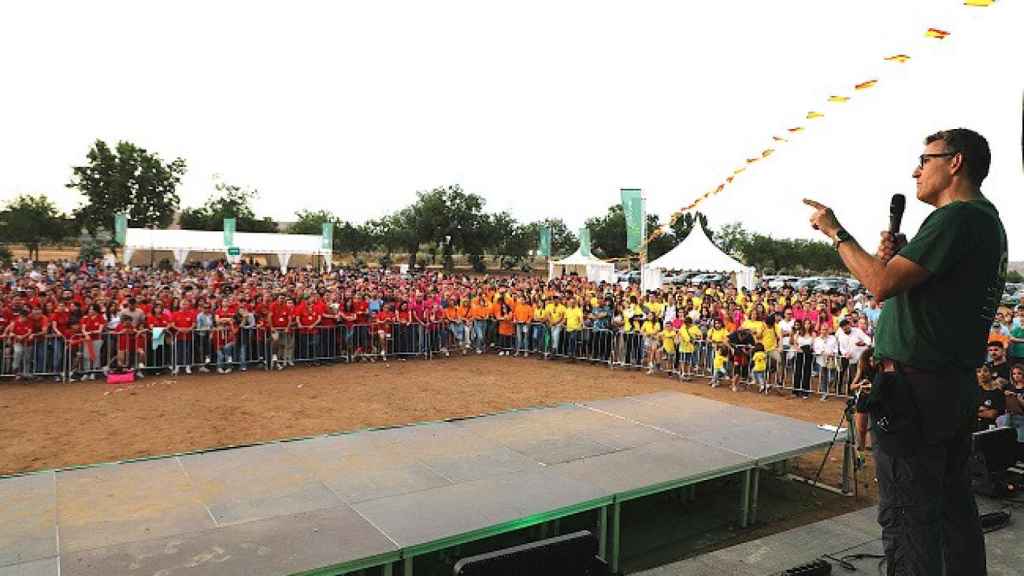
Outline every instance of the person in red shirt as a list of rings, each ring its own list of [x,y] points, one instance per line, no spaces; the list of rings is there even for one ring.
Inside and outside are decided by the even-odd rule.
[[[394,310],[392,303],[389,302],[382,305],[382,310],[375,316],[373,328],[377,338],[378,350],[382,360],[386,362],[388,350],[391,350],[392,334],[392,326],[397,320],[397,316]],[[373,361],[372,355],[370,360]]]
[[[32,336],[34,332],[34,324],[25,309],[20,309],[14,321],[9,324],[5,335],[13,344],[13,363],[12,370],[14,371],[16,380],[31,377],[31,361],[28,354],[31,349]]]
[[[235,317],[229,317],[216,323],[214,327],[212,336],[213,344],[216,355],[217,372],[222,374],[231,373],[230,365],[233,361],[236,347],[236,342],[239,336],[239,328]]]
[[[169,367],[173,362],[168,348],[171,336],[168,329],[172,322],[172,315],[167,311],[162,303],[158,301],[153,304],[151,310],[146,319],[147,326],[152,330],[150,345],[153,351],[151,360],[153,365],[160,368]]]
[[[88,315],[82,319],[81,324],[83,339],[84,354],[82,358],[83,379],[95,380],[95,372],[101,369],[105,363],[101,360],[102,344],[102,334],[108,321],[99,304],[93,304]]]
[[[271,366],[281,370],[287,365],[293,364],[294,346],[294,340],[291,328],[293,317],[291,312],[294,306],[294,300],[286,299],[281,294],[271,307],[270,320],[272,348]]]
[[[296,322],[299,328],[299,354],[301,358],[308,360],[313,360],[319,358],[319,327],[321,320],[321,314],[316,311],[315,306],[308,305],[296,310]]]
[[[175,335],[175,344],[174,367],[171,374],[177,375],[180,366],[184,366],[186,374],[191,374],[191,365],[194,358],[193,353],[195,348],[194,333],[195,324],[197,312],[193,309],[189,300],[184,299],[181,304],[181,308],[172,314],[172,320],[171,327]]]

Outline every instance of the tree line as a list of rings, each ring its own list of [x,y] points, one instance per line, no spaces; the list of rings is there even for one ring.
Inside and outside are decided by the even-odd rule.
[[[69,214],[62,213],[45,195],[21,195],[11,201],[0,212],[0,242],[23,245],[36,259],[41,245],[75,240],[92,250],[113,247],[110,241],[114,214],[126,212],[131,226],[167,228],[178,213],[178,223],[182,229],[221,230],[223,218],[235,218],[238,232],[279,232],[279,225],[268,217],[258,218],[252,206],[260,191],[216,180],[213,194],[200,206],[181,209],[177,189],[188,165],[182,157],[169,161],[130,142],[119,142],[113,147],[98,139],[88,151],[84,164],[74,167],[67,187],[84,195],[83,204]],[[536,263],[540,228],[550,227],[552,256],[566,256],[579,248],[579,239],[560,217],[522,223],[507,212],[487,212],[485,199],[454,184],[418,192],[413,203],[379,218],[356,224],[325,210],[296,212],[296,221],[282,230],[289,233],[320,234],[324,223],[332,223],[334,252],[350,255],[358,265],[372,254],[385,266],[398,254],[407,254],[412,267],[425,262],[451,268],[456,254],[465,256],[476,270],[483,271],[490,265],[508,269],[526,269]],[[831,272],[842,270],[842,262],[829,244],[819,241],[777,238],[747,230],[737,222],[713,230],[702,213],[686,213],[646,246],[650,261],[672,249],[699,225],[722,250],[765,273]],[[626,219],[620,204],[609,206],[604,214],[585,220],[591,236],[592,252],[598,259],[637,259],[626,248]],[[647,231],[657,230],[663,223],[657,215],[647,214]]]

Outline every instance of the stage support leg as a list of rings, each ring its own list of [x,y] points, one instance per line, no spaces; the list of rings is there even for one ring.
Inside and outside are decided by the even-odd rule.
[[[413,576],[413,557],[408,557],[404,559],[403,576]]]
[[[739,521],[739,528],[746,528],[748,525],[750,505],[751,471],[750,469],[743,471],[741,478],[740,512]]]
[[[612,504],[612,516],[610,528],[611,529],[610,558],[609,565],[611,573],[616,575],[620,573],[619,563],[620,545],[621,503],[617,501]]]
[[[599,557],[603,560],[608,561],[607,550],[608,528],[608,506],[602,506],[598,512],[598,524],[599,546]]]
[[[385,564],[383,568],[383,576],[393,576],[393,564],[389,562],[389,563]]]
[[[758,507],[759,485],[760,469],[755,467],[753,471],[752,482],[750,516],[749,521],[751,525],[756,524],[757,520]]]

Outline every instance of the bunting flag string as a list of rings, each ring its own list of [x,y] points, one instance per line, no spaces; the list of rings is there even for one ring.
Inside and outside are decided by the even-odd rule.
[[[731,174],[721,183],[700,195],[689,204],[673,212],[668,223],[653,231],[643,243],[645,245],[670,229],[683,214],[696,208],[707,199],[722,192],[729,185],[749,166],[768,158],[776,152],[776,148],[765,148],[759,156],[746,158],[745,163],[734,169]],[[951,36],[951,32],[930,26],[924,33],[925,38],[944,40]],[[886,63],[906,64],[912,61],[911,55],[904,53],[898,53],[881,58]],[[852,86],[853,92],[860,92],[878,87],[879,82],[878,78],[870,78]],[[962,0],[965,7],[989,7],[995,4],[997,0]],[[851,95],[829,95],[827,102],[831,104],[845,104],[851,101]],[[825,116],[824,112],[812,110],[805,115],[805,120],[822,120]],[[796,135],[805,131],[805,126],[798,125],[787,129],[787,134]],[[788,138],[776,135],[770,137],[775,145],[789,142]]]

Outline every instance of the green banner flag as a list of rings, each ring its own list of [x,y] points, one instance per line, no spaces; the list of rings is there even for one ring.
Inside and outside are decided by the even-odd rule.
[[[551,257],[551,229],[547,226],[540,227],[539,236],[538,255],[542,257]]]
[[[225,218],[223,221],[223,237],[225,246],[229,247],[234,245],[234,236],[236,228],[236,218]]]
[[[322,225],[322,249],[333,249],[333,234],[334,222],[324,222]]]
[[[116,214],[114,226],[115,234],[115,242],[123,247],[126,243],[127,215],[122,213],[123,214]]]
[[[580,254],[589,258],[591,255],[591,242],[589,228],[584,227],[579,230]]]
[[[627,248],[631,251],[636,252],[640,252],[644,239],[644,204],[640,189],[621,189],[621,200],[626,222]]]

